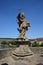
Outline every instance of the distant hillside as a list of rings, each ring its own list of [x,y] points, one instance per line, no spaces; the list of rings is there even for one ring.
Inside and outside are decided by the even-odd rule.
[[[12,38],[0,38],[0,45],[2,41],[14,41],[16,39]]]

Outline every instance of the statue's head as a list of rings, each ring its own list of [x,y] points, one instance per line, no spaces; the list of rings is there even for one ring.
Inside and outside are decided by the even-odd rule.
[[[18,20],[23,19],[25,18],[25,14],[23,13],[19,13],[17,17]]]
[[[25,18],[25,14],[23,13],[21,13],[20,16],[20,18],[24,19]]]

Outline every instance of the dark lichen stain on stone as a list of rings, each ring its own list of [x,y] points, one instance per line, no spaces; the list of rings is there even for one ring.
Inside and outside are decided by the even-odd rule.
[[[2,63],[4,64],[0,64],[3,65],[9,65],[6,63]]]

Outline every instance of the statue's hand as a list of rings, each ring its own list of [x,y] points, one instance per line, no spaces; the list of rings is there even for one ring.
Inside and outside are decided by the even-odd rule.
[[[28,22],[27,21],[27,26],[31,27],[30,26],[30,23]]]

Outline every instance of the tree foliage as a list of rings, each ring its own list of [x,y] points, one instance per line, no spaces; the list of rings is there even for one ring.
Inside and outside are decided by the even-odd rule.
[[[36,41],[32,43],[32,47],[39,47],[39,43],[37,43]]]
[[[43,41],[40,45],[40,47],[43,47]]]
[[[14,45],[16,45],[16,42],[14,41],[10,41],[9,44]]]
[[[4,45],[8,45],[10,43],[6,41],[2,41],[1,44]]]

